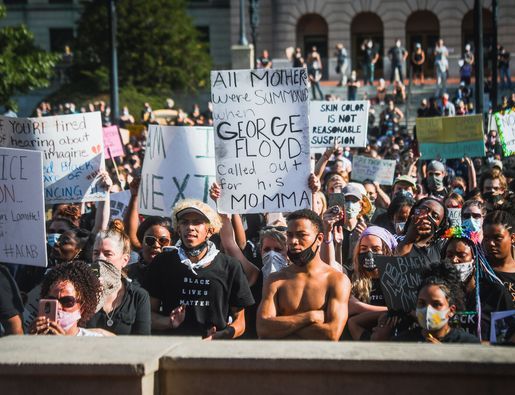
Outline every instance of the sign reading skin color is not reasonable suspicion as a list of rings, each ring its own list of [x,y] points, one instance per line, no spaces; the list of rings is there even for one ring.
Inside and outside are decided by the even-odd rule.
[[[43,155],[43,174],[45,190],[45,200],[46,204],[104,200],[105,192],[98,183],[98,174],[104,167],[104,156],[103,135],[100,112],[87,113],[37,118],[18,118],[0,117],[0,146],[41,151]]]
[[[310,158],[308,134],[309,91],[307,71],[301,67],[291,69],[274,69],[219,71],[211,71],[211,100],[213,104],[213,111],[215,138],[216,176],[222,193],[218,203],[218,210],[223,213],[246,213],[285,212],[311,207],[311,194],[307,181],[310,170]]]
[[[7,148],[0,147],[0,262],[46,267],[47,263],[44,198],[43,196],[42,153],[37,151]]]

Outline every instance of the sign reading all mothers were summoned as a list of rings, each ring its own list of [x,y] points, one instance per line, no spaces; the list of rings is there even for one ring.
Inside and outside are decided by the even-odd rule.
[[[285,212],[310,207],[311,195],[307,180],[310,170],[308,130],[309,95],[307,70],[300,68],[269,70],[211,71],[211,99],[213,106],[215,141],[216,177],[223,192],[217,206],[220,212],[230,213]]]

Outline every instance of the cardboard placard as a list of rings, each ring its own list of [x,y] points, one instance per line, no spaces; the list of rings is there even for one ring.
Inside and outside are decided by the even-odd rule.
[[[105,192],[98,184],[97,176],[100,170],[104,168],[104,148],[102,127],[100,113],[94,112],[37,118],[16,118],[0,117],[0,146],[41,151],[43,155],[43,173],[45,189],[45,204],[82,202],[104,200]]]
[[[485,150],[483,128],[483,115],[467,115],[463,116],[445,117],[416,118],[417,138],[419,145],[422,159],[436,159],[440,160],[466,157],[481,157],[485,156]]]
[[[365,147],[367,143],[368,115],[370,102],[366,100],[364,101],[312,101],[310,105],[310,142],[311,148],[326,148],[338,144],[342,146],[357,147]]]
[[[515,113],[513,110],[509,110],[503,113],[505,114],[497,113],[494,114],[495,124],[497,125],[497,129],[504,156],[507,157],[515,154]]]
[[[362,156],[354,156],[352,162],[352,173],[351,175],[353,180],[361,182],[367,180],[371,180],[382,185],[393,185],[394,178],[395,174],[396,160],[378,159]]]
[[[111,157],[118,157],[124,155],[124,151],[117,125],[113,125],[111,126],[103,127],[104,150],[104,154],[106,159],[111,159]]]
[[[380,282],[387,307],[391,310],[409,312],[415,309],[418,295],[417,294],[418,288],[421,282],[421,272],[429,265],[428,261],[420,257],[380,256],[376,256],[375,261],[380,273]]]
[[[209,196],[209,187],[215,179],[215,169],[213,127],[185,127],[150,125],[149,134],[142,171],[139,195],[139,213],[148,215],[168,216],[177,201],[187,198],[195,198],[209,204],[214,205]]]
[[[218,203],[218,211],[226,213],[245,213],[284,212],[311,207],[311,192],[308,187],[307,179],[310,172],[310,159],[308,135],[309,85],[306,69],[299,68],[291,69],[266,69],[211,72],[211,91],[215,134],[216,172],[217,181],[222,189],[222,195]]]
[[[43,152],[9,148],[0,148],[0,262],[47,267],[47,257],[45,223],[45,214],[43,180]]]
[[[110,220],[117,219],[123,219],[126,213],[128,206],[130,200],[131,194],[130,190],[126,190],[119,192],[110,194],[109,198],[110,198]]]

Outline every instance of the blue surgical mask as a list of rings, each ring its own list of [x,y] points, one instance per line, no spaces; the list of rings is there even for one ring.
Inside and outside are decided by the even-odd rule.
[[[464,195],[464,190],[461,188],[457,187],[453,189],[453,192],[458,194],[462,196]]]
[[[60,233],[49,233],[51,234],[47,234],[47,244],[52,247],[54,247],[59,239],[61,235]]]
[[[482,230],[482,219],[480,218],[477,219],[472,217],[462,220],[462,227],[468,229],[472,231],[478,232]]]

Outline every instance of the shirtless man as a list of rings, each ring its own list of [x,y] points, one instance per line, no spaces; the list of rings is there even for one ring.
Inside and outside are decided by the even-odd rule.
[[[347,276],[331,267],[320,259],[319,253],[320,245],[324,240],[322,219],[312,210],[299,210],[290,214],[287,218],[288,229],[287,231],[288,257],[293,264],[270,275],[263,287],[263,298],[257,314],[257,328],[258,336],[263,339],[277,339],[288,338],[339,341],[348,317],[348,306],[351,284]]]

